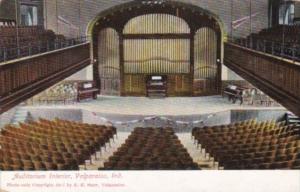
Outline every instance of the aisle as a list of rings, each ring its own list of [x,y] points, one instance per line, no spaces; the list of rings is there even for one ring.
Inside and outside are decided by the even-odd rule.
[[[98,168],[103,167],[105,161],[107,161],[109,157],[113,155],[113,154],[125,141],[128,137],[130,133],[131,132],[118,132],[117,139],[116,136],[113,142],[111,139],[110,146],[107,142],[106,147],[106,151],[104,147],[101,148],[101,154],[100,151],[96,152],[96,157],[94,153],[91,157],[91,159],[93,161],[86,161],[86,165],[80,165],[80,170],[98,170]]]
[[[110,156],[112,156],[115,151],[123,144],[130,134],[130,132],[120,132],[119,131],[117,139],[116,136],[114,142],[112,140],[109,147],[109,144],[107,144],[106,151],[103,146],[100,154],[100,151],[96,152],[96,157],[94,153],[91,157],[92,161],[88,160],[86,161],[86,165],[80,165],[80,170],[98,170],[98,168],[103,167],[105,161],[107,161]],[[198,149],[194,143],[194,141],[191,137],[191,133],[178,133],[176,134],[183,145],[188,151],[188,152],[192,158],[199,166],[202,170],[217,170],[219,169],[218,164],[216,161],[214,164],[213,158],[209,158],[207,153],[205,157],[204,149],[202,152]]]
[[[191,137],[191,133],[179,133],[175,134],[177,135],[181,142],[188,151],[194,162],[198,163],[201,169],[204,170],[217,170],[218,168],[218,164],[213,162],[213,158],[208,159],[208,155],[207,154],[205,158],[204,149],[202,153],[201,152],[199,148],[198,150],[195,144],[194,145],[194,141]]]

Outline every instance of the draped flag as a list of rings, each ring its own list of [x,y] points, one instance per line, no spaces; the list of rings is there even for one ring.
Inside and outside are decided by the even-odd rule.
[[[250,16],[243,17],[237,20],[233,21],[232,22],[232,27],[233,29],[237,29],[244,24],[249,20],[250,20],[250,18],[256,17],[258,14],[258,12],[255,13]]]

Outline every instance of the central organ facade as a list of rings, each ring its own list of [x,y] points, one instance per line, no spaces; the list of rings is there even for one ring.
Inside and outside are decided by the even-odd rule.
[[[179,11],[175,13],[151,13],[134,15],[126,21],[122,27],[104,27],[99,30],[97,34],[97,73],[101,94],[106,95],[137,96],[147,96],[147,80],[149,76],[158,75],[166,77],[168,96],[189,96],[212,95],[218,93],[221,81],[220,76],[220,65],[217,61],[220,56],[220,32],[214,28],[209,19],[193,23],[193,18],[186,15],[182,18]]]

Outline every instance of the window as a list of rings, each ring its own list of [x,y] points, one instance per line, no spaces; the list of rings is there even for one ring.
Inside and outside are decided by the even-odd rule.
[[[292,25],[294,21],[294,16],[295,8],[294,4],[285,4],[281,5],[281,6],[279,10],[279,24],[281,24]]]
[[[21,19],[21,25],[29,26],[33,26],[38,24],[38,15],[37,6],[27,5],[21,5],[20,11]]]

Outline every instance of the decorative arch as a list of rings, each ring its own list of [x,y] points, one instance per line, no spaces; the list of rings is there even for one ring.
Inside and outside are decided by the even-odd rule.
[[[137,16],[152,13],[164,13],[173,15],[179,17],[183,19],[187,22],[191,21],[201,23],[201,18],[207,17],[215,24],[213,24],[221,34],[221,38],[226,40],[227,34],[226,28],[224,23],[219,16],[212,12],[198,6],[176,0],[162,1],[158,3],[155,3],[155,0],[149,0],[147,1],[148,4],[143,3],[143,1],[138,1],[134,0],[129,2],[114,6],[107,9],[101,12],[92,20],[88,24],[86,30],[86,34],[91,37],[94,35],[94,32],[108,25],[116,29],[116,25],[112,24],[106,24],[109,22],[119,25],[122,22],[115,22],[118,20],[122,20],[124,26],[130,19],[131,19]],[[192,17],[180,14],[182,10],[191,13]],[[133,15],[128,17],[128,15],[133,13]],[[122,17],[118,15],[122,13]],[[154,1],[152,3],[148,3],[148,2]]]
[[[119,39],[120,87],[121,95],[136,95],[140,96],[145,95],[145,80],[148,74],[163,74],[168,76],[169,83],[170,87],[167,91],[172,92],[169,96],[208,95],[212,93],[220,93],[221,87],[221,73],[222,49],[223,35],[225,35],[223,24],[217,16],[199,7],[189,4],[176,1],[153,1],[149,0],[146,4],[141,1],[134,1],[113,7],[99,14],[89,25],[88,31],[91,35],[93,43],[93,53],[94,61],[98,61],[98,47],[99,37],[98,32],[106,28],[113,28],[117,32]],[[198,30],[203,28],[208,28],[215,32],[215,43],[211,44],[217,46],[215,55],[217,59],[210,57],[210,59],[215,59],[216,72],[215,81],[209,85],[202,86],[203,90],[199,92],[195,81],[198,77],[197,74],[198,66],[195,66],[195,60],[200,49],[196,49],[198,41],[197,37]],[[94,63],[94,76],[96,81],[99,81],[98,62]],[[128,49],[135,50],[130,55],[134,55],[134,57],[128,56]],[[138,51],[144,55],[143,57],[137,56]],[[149,50],[149,54],[144,54],[145,50]],[[177,46],[177,51],[172,51],[171,47],[176,49]],[[167,42],[170,46],[163,47]],[[169,52],[172,56],[166,56]],[[204,34],[199,37],[205,38]],[[175,42],[174,46],[170,45]],[[180,49],[185,46],[184,50]],[[173,26],[181,26],[177,28]],[[132,65],[129,67],[130,61]],[[147,46],[142,44],[148,44]],[[164,55],[164,51],[167,51]]]

